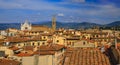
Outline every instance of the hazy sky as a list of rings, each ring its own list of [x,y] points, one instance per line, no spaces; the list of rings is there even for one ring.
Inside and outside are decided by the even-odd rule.
[[[57,20],[63,22],[90,22],[104,24],[119,20],[120,22],[120,0],[0,0],[0,23],[4,23],[23,22],[27,19],[28,20],[31,22],[39,22],[50,21],[53,15],[55,15],[57,16]]]

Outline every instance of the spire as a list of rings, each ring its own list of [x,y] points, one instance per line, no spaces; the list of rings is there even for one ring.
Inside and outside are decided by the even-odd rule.
[[[28,20],[26,18],[25,23],[29,24],[28,23]]]
[[[56,29],[56,16],[53,16],[52,19],[52,27],[53,33]]]

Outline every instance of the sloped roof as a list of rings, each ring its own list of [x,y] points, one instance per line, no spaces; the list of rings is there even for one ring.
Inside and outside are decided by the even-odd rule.
[[[61,49],[65,48],[65,46],[56,44],[52,44],[48,45],[43,45],[39,47],[39,50],[42,51],[57,51]]]
[[[0,65],[20,65],[20,62],[12,60],[4,59],[0,59]]]

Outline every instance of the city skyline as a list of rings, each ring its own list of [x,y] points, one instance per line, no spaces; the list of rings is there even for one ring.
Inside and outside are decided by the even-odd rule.
[[[88,22],[101,24],[105,24],[110,23],[115,21],[119,21],[120,13],[120,7],[119,5],[120,1],[116,0],[64,0],[33,0],[14,0],[0,0],[0,23],[20,23],[27,19],[31,22],[38,22],[51,21],[52,16],[55,15],[56,15],[57,21],[64,22]]]

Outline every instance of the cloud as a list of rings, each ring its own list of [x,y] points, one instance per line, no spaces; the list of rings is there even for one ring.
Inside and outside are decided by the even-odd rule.
[[[62,13],[58,13],[57,17],[58,16],[64,16],[64,14]]]
[[[59,2],[49,2],[46,0],[47,1],[41,0],[0,0],[0,9],[2,9],[6,11],[7,12],[2,13],[0,12],[1,16],[0,14],[0,22],[1,20],[4,21],[4,20],[11,21],[18,21],[22,19],[26,19],[25,18],[32,20],[30,21],[38,21],[51,20],[51,16],[55,14],[56,14],[60,17],[57,17],[57,20],[64,22],[64,21],[69,22],[74,22],[72,21],[78,22],[82,22],[84,21],[89,22],[106,23],[112,22],[116,20],[120,20],[119,18],[120,16],[120,8],[116,6],[116,5],[112,3],[102,4],[98,4],[94,3],[90,4],[91,3],[86,3],[85,0],[62,0]],[[26,11],[23,10],[28,10]],[[15,16],[12,15],[17,15]],[[15,18],[16,20],[13,19]],[[17,9],[19,10],[16,10]]]
[[[58,7],[53,4],[50,4],[52,3],[41,1],[43,0],[39,1],[35,0],[36,1],[32,0],[12,0],[8,2],[7,2],[4,0],[0,0],[0,8],[5,9],[24,9],[37,10],[58,10],[62,8],[60,7]]]

